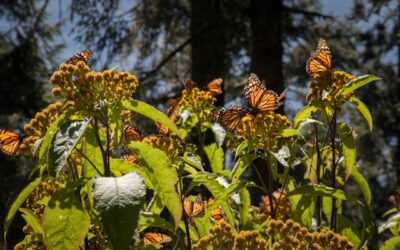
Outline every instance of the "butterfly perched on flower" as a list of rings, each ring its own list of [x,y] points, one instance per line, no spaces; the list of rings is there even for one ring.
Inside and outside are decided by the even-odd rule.
[[[236,106],[232,106],[215,111],[211,112],[211,118],[213,122],[217,122],[225,129],[231,132],[239,132],[242,122],[242,118],[248,114],[253,115],[266,112],[273,111],[283,104],[282,100],[286,94],[286,89],[279,96],[273,91],[267,90],[265,86],[254,73],[251,73],[248,79],[247,83],[244,87],[244,93],[247,103],[248,107],[244,108]]]
[[[123,128],[123,132],[124,136],[126,142],[137,141],[142,139],[142,135],[140,131],[138,129],[127,124],[125,124]]]
[[[207,90],[213,94],[213,96],[215,96],[222,93],[221,86],[223,79],[222,78],[218,78],[211,81],[211,82],[207,84]]]
[[[2,152],[8,155],[14,156],[17,155],[24,136],[18,133],[13,131],[5,130],[0,129],[0,148]]]
[[[170,119],[175,123],[178,117],[179,108],[177,99],[172,98],[170,99],[169,99],[167,103],[168,107],[167,114]],[[163,135],[168,136],[170,133],[170,129],[166,126],[160,123],[156,123],[156,125],[160,134]]]
[[[86,65],[92,56],[94,54],[89,50],[84,50],[76,54],[67,60],[65,63],[68,64],[76,65],[79,61],[83,61]]]
[[[212,211],[211,216],[211,220],[218,224],[223,223],[221,222],[225,221],[225,214],[222,208],[220,207],[222,206],[220,206],[216,208]]]
[[[141,238],[143,241],[145,245],[152,244],[161,244],[166,243],[172,241],[172,238],[169,236],[161,233],[153,232],[146,232],[148,233],[144,233]]]
[[[190,217],[193,217],[202,213],[205,209],[205,201],[202,200],[201,196],[198,196],[196,200],[195,201],[191,201],[189,198],[185,198],[184,200],[184,204],[183,205],[185,214]]]
[[[232,106],[211,112],[211,121],[219,123],[225,130],[232,132],[238,132],[239,128],[241,128],[242,119],[246,114],[250,112],[250,110],[246,108],[242,108],[235,105],[232,105]]]
[[[318,43],[317,48],[311,55],[306,64],[306,71],[311,77],[315,78],[320,75],[325,73],[331,71],[332,67],[332,61],[331,54],[329,48],[325,39],[321,38],[320,38]]]

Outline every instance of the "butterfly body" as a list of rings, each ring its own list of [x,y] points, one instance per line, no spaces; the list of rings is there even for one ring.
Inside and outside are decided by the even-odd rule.
[[[92,56],[94,54],[89,50],[84,50],[76,54],[67,60],[65,63],[68,64],[76,65],[79,61],[83,61],[86,65]]]
[[[309,59],[306,64],[306,71],[311,77],[315,78],[326,73],[331,71],[332,69],[332,60],[330,50],[325,39],[321,38],[320,39],[318,43],[317,48],[313,53],[312,53],[310,58]]]
[[[205,207],[205,202],[201,200],[201,197],[199,197],[195,200],[197,201],[192,201],[188,198],[185,198],[183,203],[184,209],[185,214],[190,217],[193,217],[200,214],[204,211]]]
[[[142,136],[141,132],[138,129],[127,124],[125,125],[124,125],[123,129],[125,141],[128,142],[134,141],[141,140]]]
[[[5,130],[0,129],[0,148],[2,152],[8,155],[14,156],[18,154],[18,151],[21,144],[24,136],[18,133],[13,131]]]

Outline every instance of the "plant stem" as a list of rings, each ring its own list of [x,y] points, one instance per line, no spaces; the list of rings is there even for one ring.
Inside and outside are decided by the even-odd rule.
[[[189,250],[191,250],[192,249],[191,242],[190,234],[188,217],[187,216],[184,207],[184,203],[185,197],[183,189],[183,182],[182,173],[183,169],[182,164],[179,168],[178,174],[179,180],[179,187],[181,200],[182,208],[183,214],[182,212],[185,228],[186,232],[187,244]],[[186,148],[183,149],[186,150]]]
[[[335,147],[336,127],[336,104],[334,104],[334,109],[331,124],[332,131],[331,132],[331,141],[332,161],[332,181],[331,185],[335,190],[336,186],[336,162]],[[336,199],[332,198],[331,221],[330,224],[330,229],[336,232],[336,228],[335,224],[336,218],[336,207],[335,200]]]
[[[318,128],[316,124],[314,124],[315,135],[315,139],[316,145],[315,144],[317,159],[316,168],[317,184],[320,184],[321,172],[321,154],[319,146],[318,137]],[[317,228],[319,228],[321,224],[321,220],[322,204],[322,198],[321,196],[317,196],[316,205],[316,212]]]
[[[104,167],[104,176],[108,177],[112,175],[111,174],[109,166],[107,160],[106,153],[102,144],[99,133],[98,120],[98,118],[96,117],[92,120],[94,121],[93,125],[94,127],[94,131],[95,137],[99,146],[100,150],[102,154],[102,156]]]
[[[272,169],[272,164],[273,158],[272,158],[270,153],[267,152],[267,162],[268,180],[268,194],[271,214],[271,218],[274,219],[275,217],[275,213],[273,205],[273,197],[272,192],[273,194],[273,186]]]
[[[80,155],[81,153],[82,157],[84,157],[89,163],[89,164],[93,166],[93,167],[99,175],[103,176],[103,175],[96,166],[83,152],[77,148],[75,148]]]

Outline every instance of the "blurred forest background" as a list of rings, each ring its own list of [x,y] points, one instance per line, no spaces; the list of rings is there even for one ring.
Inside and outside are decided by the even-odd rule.
[[[377,222],[382,219],[382,214],[392,206],[387,199],[400,184],[400,101],[399,85],[400,59],[399,25],[400,21],[400,2],[393,0],[331,0],[327,1],[307,0],[165,0],[102,0],[96,1],[0,0],[0,128],[22,131],[23,125],[38,111],[52,101],[49,79],[53,71],[62,62],[83,49],[90,49],[95,53],[91,66],[97,70],[117,66],[119,70],[127,70],[137,75],[141,84],[137,98],[164,110],[167,99],[180,92],[183,79],[192,79],[202,86],[215,78],[223,77],[224,95],[219,96],[218,105],[240,101],[242,89],[249,73],[253,72],[267,82],[267,87],[278,92],[287,87],[289,91],[285,103],[285,113],[291,118],[305,101],[309,78],[305,71],[305,63],[321,37],[328,41],[333,57],[334,68],[345,70],[355,75],[374,74],[383,79],[356,93],[370,109],[374,119],[374,126],[372,134],[355,110],[344,118],[356,124],[358,161],[359,169],[368,180],[373,194],[373,211]],[[11,202],[28,181],[28,175],[34,163],[21,158],[12,158],[0,153],[0,218],[2,223]],[[10,245],[20,239],[21,224],[16,220],[8,233]],[[144,124],[137,124],[140,128],[147,129]],[[234,162],[227,161],[227,167]]]

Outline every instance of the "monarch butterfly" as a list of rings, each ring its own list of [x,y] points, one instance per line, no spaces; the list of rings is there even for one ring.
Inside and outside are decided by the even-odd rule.
[[[272,111],[278,108],[282,104],[282,100],[285,95],[287,90],[283,91],[279,97],[274,91],[267,90],[265,86],[259,79],[255,73],[251,73],[248,79],[248,83],[244,86],[244,94],[248,104],[250,108],[257,112],[261,112]]]
[[[18,151],[21,144],[24,136],[16,132],[12,131],[4,130],[0,129],[0,148],[3,153],[14,156],[18,154]]]
[[[192,217],[196,216],[196,215],[200,214],[204,211],[205,207],[205,202],[201,200],[201,196],[198,196],[196,200],[194,202],[187,198],[184,199],[184,211],[187,216]]]
[[[222,78],[218,78],[211,81],[211,82],[207,84],[207,90],[213,94],[213,95],[217,95],[222,93],[221,86],[223,79]]]
[[[281,213],[285,213],[286,211],[291,209],[290,203],[286,195],[286,194],[282,188],[281,188],[272,193],[272,206],[274,210],[275,210],[277,214]],[[263,197],[263,202],[261,205],[261,210],[269,214],[271,212],[271,208],[270,199],[267,195]]]
[[[123,128],[124,137],[126,142],[129,142],[134,141],[141,140],[142,136],[141,132],[138,129],[127,124],[125,124]]]
[[[219,224],[224,221],[225,221],[225,214],[222,208],[220,206],[218,207],[212,211],[211,216],[211,220],[217,223],[218,224]]]
[[[318,44],[317,49],[312,53],[310,58],[309,59],[306,64],[306,72],[311,76],[314,78],[319,75],[329,71],[332,69],[332,60],[330,51],[326,41],[322,38],[320,38]]]
[[[196,85],[196,84],[193,80],[189,79],[187,79],[183,81],[183,84],[185,89],[188,94],[190,94],[192,90]]]
[[[166,243],[172,241],[172,239],[170,236],[163,234],[155,232],[146,232],[148,233],[144,233],[142,237],[141,237],[145,245],[152,244],[161,244]]]
[[[178,115],[178,110],[179,112],[178,105],[178,100],[173,98],[172,98],[168,100],[167,105],[168,103],[168,108],[167,113],[168,117],[175,123],[177,119]],[[159,123],[156,123],[156,125],[158,129],[160,134],[167,136],[170,134],[170,129],[164,125]]]
[[[211,120],[220,124],[224,129],[234,133],[239,132],[242,123],[242,119],[248,112],[249,114],[249,109],[243,108],[233,105],[232,106],[211,112]]]
[[[136,156],[132,154],[132,151],[128,149],[126,149],[124,153],[123,153],[121,158],[124,160],[125,160],[132,163],[137,164],[139,162]]]
[[[66,64],[70,64],[75,65],[80,61],[82,61],[87,64],[88,60],[89,61],[93,54],[90,50],[84,50],[76,54],[70,58],[66,61]]]
[[[400,188],[398,187],[396,188],[396,192],[395,194],[390,196],[389,199],[389,201],[393,203],[396,207],[398,209],[400,209]]]

